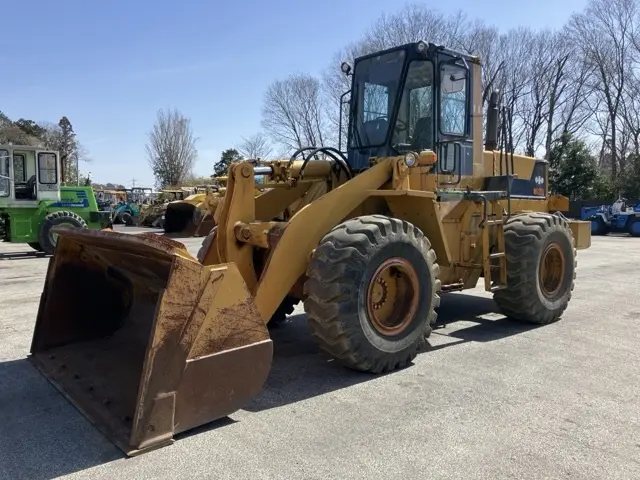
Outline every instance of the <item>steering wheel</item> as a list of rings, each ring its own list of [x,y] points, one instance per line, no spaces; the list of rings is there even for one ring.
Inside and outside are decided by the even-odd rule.
[[[396,121],[395,130],[399,132],[403,132],[408,130],[409,127],[408,122],[397,118]]]

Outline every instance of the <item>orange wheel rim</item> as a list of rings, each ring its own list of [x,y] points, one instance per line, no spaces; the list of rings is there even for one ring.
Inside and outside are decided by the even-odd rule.
[[[544,295],[548,297],[554,297],[560,290],[563,284],[566,262],[565,254],[559,244],[554,242],[548,245],[543,252],[540,263],[539,278],[540,287]]]
[[[419,289],[418,277],[414,268],[409,261],[403,258],[394,257],[386,260],[377,268],[372,277],[368,287],[366,300],[369,319],[376,330],[383,335],[392,336],[402,333],[411,323],[418,307]]]

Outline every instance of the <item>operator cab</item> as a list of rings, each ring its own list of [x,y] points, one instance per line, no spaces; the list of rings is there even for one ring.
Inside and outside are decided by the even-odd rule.
[[[351,88],[347,153],[348,164],[353,171],[360,171],[369,167],[369,158],[380,156],[396,156],[410,151],[435,150],[440,160],[436,168],[442,173],[452,173],[456,165],[465,170],[465,163],[469,163],[472,169],[472,131],[471,116],[473,71],[469,67],[470,62],[478,62],[475,58],[422,42],[417,42],[356,59],[354,63]],[[350,74],[352,69],[343,63],[343,72]],[[458,171],[458,175],[467,175],[472,172]]]
[[[0,145],[0,204],[16,204],[23,205],[31,203],[36,203],[41,200],[59,200],[59,158],[57,152],[45,150],[37,147],[9,145]]]

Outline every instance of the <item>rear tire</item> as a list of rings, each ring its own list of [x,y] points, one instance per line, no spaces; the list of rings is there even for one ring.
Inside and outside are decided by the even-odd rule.
[[[309,326],[320,348],[348,368],[376,373],[391,371],[408,366],[423,347],[437,316],[435,310],[439,305],[440,281],[436,255],[429,241],[419,229],[408,222],[380,215],[372,215],[350,219],[337,226],[324,237],[315,251],[307,269],[307,280],[304,285],[305,305]],[[385,278],[386,269],[394,272]]]
[[[496,291],[493,298],[504,314],[514,319],[534,324],[549,324],[558,320],[566,309],[571,298],[576,274],[576,253],[573,236],[568,222],[560,216],[544,213],[531,213],[511,217],[505,225],[505,245],[507,265],[507,289]]]
[[[57,211],[46,216],[40,226],[39,239],[39,243],[45,253],[51,255],[54,253],[57,240],[50,230],[55,226],[60,225],[68,225],[77,228],[88,228],[86,223],[80,216],[73,212],[65,211]]]

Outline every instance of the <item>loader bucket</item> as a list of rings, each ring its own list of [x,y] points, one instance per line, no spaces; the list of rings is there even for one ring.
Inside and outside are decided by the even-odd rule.
[[[59,237],[55,253],[50,262],[41,299],[29,357],[31,362],[93,423],[126,454],[131,455],[172,443],[174,435],[233,413],[261,390],[270,369],[273,349],[266,327],[235,263],[205,267],[193,259],[179,242],[153,234],[131,235],[108,231],[54,227]]]
[[[172,202],[167,205],[164,222],[164,229],[165,233],[169,233],[192,236],[198,226],[194,223],[194,215],[196,208],[194,204],[186,202],[178,201],[176,202]]]
[[[209,211],[205,211],[202,215],[197,228],[194,234],[195,237],[207,236],[212,229],[215,225],[215,221],[213,215]]]

